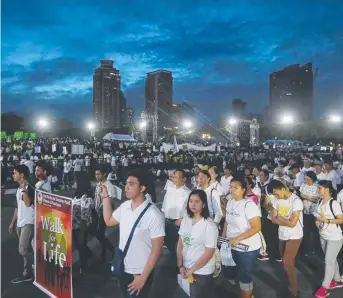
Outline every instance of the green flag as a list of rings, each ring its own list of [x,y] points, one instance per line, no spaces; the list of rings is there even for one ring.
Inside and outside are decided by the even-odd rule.
[[[30,133],[29,136],[30,139],[35,140],[36,140],[36,133]]]
[[[22,131],[16,131],[13,136],[14,139],[20,140],[24,139],[24,132]]]

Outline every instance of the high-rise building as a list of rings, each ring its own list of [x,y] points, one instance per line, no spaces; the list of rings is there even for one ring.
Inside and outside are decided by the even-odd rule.
[[[233,98],[232,105],[232,116],[239,119],[244,119],[246,116],[245,106],[246,108],[246,102],[245,102],[240,99],[236,99],[238,98],[234,99]]]
[[[120,75],[119,70],[113,67],[113,60],[101,60],[101,66],[94,71],[93,80],[93,109],[94,119],[100,129],[119,129],[122,127],[121,120],[121,79]]]
[[[157,135],[163,134],[164,128],[171,128],[173,124],[172,121],[173,85],[173,81],[172,72],[165,70],[158,70],[153,72],[147,73],[147,76],[145,80],[145,113],[148,115],[158,115],[157,126]],[[152,135],[152,121],[150,121],[147,127],[147,135],[150,140],[149,136]]]
[[[126,127],[126,115],[127,101],[125,96],[123,92],[124,91],[120,91],[120,105],[121,127]]]
[[[125,120],[123,125],[124,127],[128,127],[129,128],[133,126],[134,122],[134,109],[130,107],[127,106],[125,109],[125,114],[124,112],[125,118]]]
[[[278,122],[283,115],[290,114],[298,121],[311,121],[312,117],[313,103],[313,91],[314,77],[312,67],[312,63],[308,63],[302,66],[298,64],[288,66],[281,70],[270,74],[269,77],[269,81],[270,115],[272,120]]]

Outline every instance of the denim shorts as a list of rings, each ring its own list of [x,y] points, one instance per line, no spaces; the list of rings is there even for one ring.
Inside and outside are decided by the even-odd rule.
[[[254,251],[244,252],[231,249],[232,256],[236,266],[230,267],[225,267],[223,266],[222,270],[225,278],[232,279],[237,278],[240,284],[241,289],[247,291],[252,289],[252,285],[254,265],[256,260],[259,253],[259,249]]]

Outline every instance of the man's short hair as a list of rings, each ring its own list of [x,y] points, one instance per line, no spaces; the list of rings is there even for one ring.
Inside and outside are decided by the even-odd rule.
[[[183,170],[184,169],[178,168],[174,170],[176,171],[173,173],[180,172],[181,172],[184,179],[186,174],[185,171]]]
[[[19,174],[23,174],[25,179],[29,179],[30,175],[30,173],[29,168],[25,165],[21,164],[23,165],[18,165],[14,167],[14,170],[18,172]]]
[[[272,194],[274,189],[281,190],[283,188],[287,189],[286,188],[285,186],[281,181],[277,180],[273,180],[267,185],[267,189],[268,193]]]

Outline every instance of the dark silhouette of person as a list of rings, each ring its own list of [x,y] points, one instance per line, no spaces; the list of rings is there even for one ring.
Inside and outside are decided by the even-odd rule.
[[[67,263],[65,267],[64,266],[66,281],[66,288],[67,290],[70,286],[70,281],[71,267],[69,263]]]
[[[50,261],[50,267],[49,265],[50,275],[50,284],[53,289],[55,286],[55,257],[53,257]]]
[[[65,279],[66,277],[64,268],[66,267],[63,267],[61,271],[60,286],[60,292],[62,296],[62,294],[64,289]]]
[[[41,264],[42,263],[44,259],[43,258],[41,246],[37,251],[38,259],[38,263]]]
[[[60,284],[61,274],[61,267],[58,265],[60,264],[56,265],[56,277],[57,281],[56,282],[57,288],[58,288]]]
[[[49,263],[50,259],[48,250],[47,253],[46,258],[47,258],[44,263],[45,279],[45,284],[49,285],[50,283],[50,278]]]

